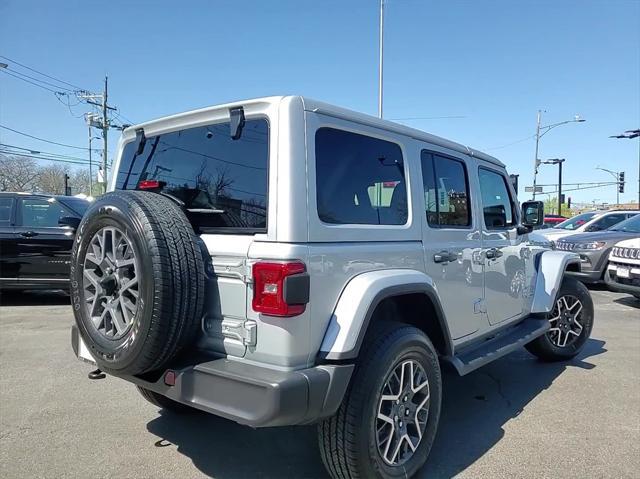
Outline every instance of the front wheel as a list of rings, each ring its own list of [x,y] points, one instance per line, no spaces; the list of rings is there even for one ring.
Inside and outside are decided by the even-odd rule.
[[[352,382],[337,413],[319,424],[318,435],[322,459],[331,477],[336,479],[359,478],[390,478],[411,477],[424,465],[434,441],[440,414],[441,400],[441,374],[435,349],[426,335],[415,327],[398,324],[380,331],[364,344]]]
[[[559,361],[571,359],[581,351],[590,335],[593,326],[594,314],[593,303],[588,289],[579,281],[573,278],[565,277],[556,298],[553,310],[549,315],[550,329],[546,334],[526,345],[526,349],[539,358],[546,361]]]

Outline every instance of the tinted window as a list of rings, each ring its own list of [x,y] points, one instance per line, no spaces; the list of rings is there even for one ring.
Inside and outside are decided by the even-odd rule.
[[[0,223],[7,223],[10,221],[11,217],[13,199],[5,197],[3,198],[0,197]]]
[[[267,223],[268,152],[268,123],[266,119],[246,120],[240,139],[233,140],[230,135],[229,122],[192,128],[147,138],[144,149],[140,155],[135,154],[138,147],[135,141],[125,145],[116,180],[116,189],[137,189],[142,180],[155,180],[160,182],[162,192],[168,193],[184,202],[189,211],[190,219],[203,228],[229,229],[242,232],[265,231]]]
[[[369,224],[398,225],[405,224],[408,218],[407,195],[402,154],[400,147],[394,143],[358,134],[329,128],[321,128],[316,133],[316,192],[319,218],[326,223],[341,224]]]
[[[570,230],[574,230],[578,228],[583,225],[594,217],[596,213],[584,213],[576,216],[565,221],[554,227],[555,228]]]
[[[48,199],[42,198],[26,198],[19,200],[19,209],[18,207],[19,217],[18,224],[27,227],[58,227],[58,220],[64,216],[69,216],[70,213],[65,209],[53,198]]]
[[[611,230],[615,231],[619,231],[632,233],[636,233],[640,234],[640,214],[632,217],[614,226]]]
[[[510,227],[515,224],[515,218],[513,205],[511,201],[505,177],[496,172],[481,168],[479,171],[479,178],[485,226],[489,229],[496,229]]]
[[[421,155],[425,203],[428,223],[432,226],[469,226],[471,222],[470,202],[466,169],[462,162],[423,151]]]
[[[81,198],[68,197],[63,199],[59,199],[58,201],[66,206],[72,210],[80,216],[83,216],[90,204],[90,202]]]
[[[594,231],[603,230],[615,225],[626,219],[627,216],[624,214],[611,214],[609,215],[605,215],[600,218],[595,220],[594,223],[589,226],[589,231]]]

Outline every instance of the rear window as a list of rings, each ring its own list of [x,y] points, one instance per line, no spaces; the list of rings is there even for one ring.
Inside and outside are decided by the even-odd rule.
[[[177,198],[184,202],[191,220],[203,231],[214,230],[246,233],[265,232],[267,227],[268,145],[269,126],[266,119],[246,120],[240,139],[232,140],[228,122],[186,129],[147,138],[144,149],[140,155],[136,154],[138,142],[134,141],[125,145],[116,179],[116,189],[137,189],[141,181],[154,180],[161,182],[161,191]]]
[[[344,224],[405,225],[408,218],[407,193],[402,152],[397,144],[368,136],[331,128],[320,128],[316,133],[316,187],[318,214],[320,219],[325,223]]]

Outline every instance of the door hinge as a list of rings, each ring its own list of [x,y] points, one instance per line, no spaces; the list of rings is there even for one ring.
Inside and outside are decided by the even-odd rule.
[[[484,299],[477,299],[474,303],[474,314],[482,314],[487,312],[486,305],[486,303]]]
[[[222,335],[227,338],[234,339],[241,342],[246,346],[255,346],[257,338],[257,323],[252,320],[247,320],[241,323],[233,320],[223,320],[221,325],[222,329]]]

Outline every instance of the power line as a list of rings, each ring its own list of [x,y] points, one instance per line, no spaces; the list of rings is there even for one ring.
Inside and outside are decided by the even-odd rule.
[[[28,134],[8,127],[0,124],[0,128],[5,129],[24,136],[44,142],[60,146],[77,149],[84,150],[90,150],[86,147],[81,147],[72,145],[64,144],[45,139]],[[93,148],[91,149],[95,151],[99,151],[101,149]]]
[[[83,88],[65,81],[60,79],[44,73],[37,70],[21,63],[5,56],[0,55],[0,57],[12,63],[14,63],[22,67],[34,72],[51,79],[72,87],[79,90],[88,91]]]
[[[516,144],[521,143],[530,139],[532,139],[536,137],[536,133],[525,138],[520,139],[510,143],[495,147],[487,148],[483,150],[488,151],[505,148]]]
[[[27,78],[46,85],[51,86],[60,90],[63,90],[69,92],[74,92],[74,90],[54,84],[29,75],[23,73],[15,70],[11,69],[11,73]]]
[[[81,161],[71,160],[56,158],[45,157],[37,155],[25,154],[19,154],[19,156],[36,159],[45,161],[60,162],[81,165],[89,165],[88,161]],[[16,153],[8,151],[0,150],[0,154],[9,155],[16,155]]]
[[[61,154],[32,149],[30,148],[21,147],[4,143],[0,143],[0,147],[10,148],[27,151],[31,153],[29,154],[46,155],[51,156],[68,159],[74,159],[78,160],[87,161],[87,158],[76,157],[68,155]],[[23,153],[16,152],[16,154],[21,154]]]
[[[56,93],[60,93],[57,91],[52,89],[45,86],[21,77],[10,72],[5,69],[0,69],[0,71],[15,78],[23,81],[30,84],[49,91],[55,94]]]

